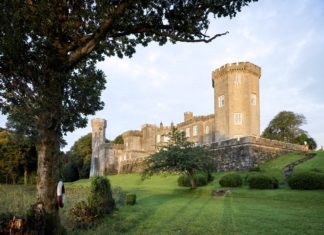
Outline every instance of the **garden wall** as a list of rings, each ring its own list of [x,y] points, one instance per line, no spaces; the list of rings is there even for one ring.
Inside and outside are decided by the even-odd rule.
[[[209,149],[210,153],[213,157],[213,165],[214,169],[218,171],[241,170],[247,170],[260,164],[276,157],[284,153],[291,152],[302,152],[306,150],[305,146],[287,143],[278,141],[255,137],[249,136],[238,139],[233,139],[215,143],[205,146]]]

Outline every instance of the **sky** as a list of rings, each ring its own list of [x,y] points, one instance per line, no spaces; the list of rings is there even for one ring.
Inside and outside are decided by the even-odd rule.
[[[67,152],[77,139],[91,132],[90,119],[95,118],[103,118],[107,120],[106,138],[113,139],[118,135],[128,130],[139,130],[144,123],[158,124],[162,121],[164,125],[170,125],[171,122],[178,123],[183,121],[183,112],[190,111],[197,115],[208,115],[214,112],[213,90],[211,80],[212,71],[227,63],[248,61],[261,67],[262,73],[260,80],[260,106],[261,132],[265,129],[273,117],[281,111],[291,111],[306,116],[307,124],[302,126],[317,143],[319,147],[324,144],[324,4],[324,0],[261,0],[246,7],[234,18],[212,19],[208,35],[230,31],[227,35],[216,39],[210,43],[181,43],[173,44],[169,43],[161,47],[154,43],[146,47],[138,46],[136,54],[131,58],[124,58],[110,57],[97,65],[106,75],[107,81],[106,88],[102,94],[102,99],[105,103],[104,109],[89,117],[88,127],[66,134],[65,139],[68,144],[63,150]],[[5,116],[0,116],[0,126],[4,128],[6,120]]]

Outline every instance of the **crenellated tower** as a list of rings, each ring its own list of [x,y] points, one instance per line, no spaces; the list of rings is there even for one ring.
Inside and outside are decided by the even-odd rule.
[[[260,136],[260,109],[259,86],[259,81],[261,74],[261,68],[249,62],[240,62],[238,63],[234,63],[226,64],[212,72],[212,79],[214,91],[214,105],[216,128],[216,141],[219,141],[234,138],[239,138],[245,136]]]
[[[105,143],[105,138],[106,120],[104,119],[97,118],[91,120],[92,132],[92,155],[90,173],[90,177],[93,176],[98,176],[101,168],[100,164],[100,155],[102,154],[100,150],[100,146]]]

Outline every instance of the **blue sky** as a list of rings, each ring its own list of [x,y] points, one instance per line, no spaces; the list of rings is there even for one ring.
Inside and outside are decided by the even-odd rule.
[[[104,71],[107,77],[107,87],[101,96],[106,105],[103,110],[97,112],[95,116],[89,116],[89,125],[83,129],[79,129],[65,137],[69,144],[63,150],[68,150],[73,143],[82,136],[91,132],[90,119],[94,117],[106,118],[107,122],[106,137],[112,139],[127,130],[140,129],[142,124],[149,123],[158,124],[162,121],[166,126],[172,122],[177,123],[183,121],[183,112],[191,111],[196,115],[205,115],[213,113],[213,91],[211,83],[211,72],[226,63],[249,61],[261,67],[262,71],[260,82],[261,131],[265,128],[273,117],[281,111],[285,110],[303,114],[307,120],[307,124],[302,127],[315,139],[319,146],[324,145],[324,5],[324,0],[261,0],[244,8],[234,19],[213,19],[208,33],[211,35],[228,31],[228,35],[219,38],[208,44],[202,43],[178,43],[174,45],[170,43],[162,47],[152,44],[145,48],[139,46],[135,55],[130,59],[107,58],[104,62],[99,63],[97,67]],[[5,126],[5,116],[0,116],[0,126]]]

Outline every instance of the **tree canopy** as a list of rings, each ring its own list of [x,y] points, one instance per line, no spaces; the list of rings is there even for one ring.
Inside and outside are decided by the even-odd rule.
[[[98,110],[102,109],[104,104],[100,99],[101,93],[105,86],[106,81],[104,73],[95,67],[96,61],[102,61],[106,57],[116,56],[121,57],[126,56],[131,57],[135,52],[135,47],[140,44],[146,47],[152,40],[162,45],[169,41],[173,43],[180,41],[185,42],[210,42],[216,38],[228,32],[222,32],[210,36],[206,33],[210,23],[211,15],[215,18],[228,17],[234,17],[242,8],[255,0],[191,1],[169,1],[119,0],[109,1],[89,0],[85,1],[65,0],[52,1],[40,0],[2,0],[0,5],[0,109],[17,127],[23,127],[26,133],[34,132],[38,151],[37,191],[38,199],[44,202],[46,210],[52,215],[53,221],[59,217],[54,205],[55,186],[58,179],[58,157],[64,134],[86,125],[87,121],[87,115],[92,115]],[[48,230],[52,233],[59,233],[59,226],[54,230]]]
[[[83,136],[77,140],[71,148],[66,154],[67,161],[62,167],[63,175],[64,179],[69,181],[73,181],[77,180],[81,178],[89,178],[91,161],[92,151],[92,133],[88,133],[87,135]]]
[[[142,174],[143,178],[144,179],[154,174],[163,173],[181,173],[186,175],[189,177],[191,188],[196,188],[196,183],[194,179],[195,174],[203,172],[210,173],[211,169],[212,162],[211,158],[206,150],[201,146],[197,146],[193,143],[188,141],[186,137],[184,132],[180,132],[174,126],[171,131],[166,135],[168,142],[159,146],[158,151],[147,158],[144,162],[144,170]]]
[[[28,183],[28,178],[30,183],[35,181],[30,177],[27,176],[32,174],[29,173],[35,173],[36,169],[37,155],[35,147],[29,140],[27,137],[23,138],[19,137],[14,133],[4,129],[0,131],[0,183],[11,183],[13,184],[22,182],[22,178],[25,184]]]
[[[314,139],[308,136],[308,134],[305,130],[301,129],[301,125],[306,124],[306,119],[304,115],[295,113],[290,111],[281,111],[271,120],[269,124],[263,132],[261,136],[265,138],[294,143],[304,145],[305,141],[309,145],[310,149],[316,149],[316,143]]]

